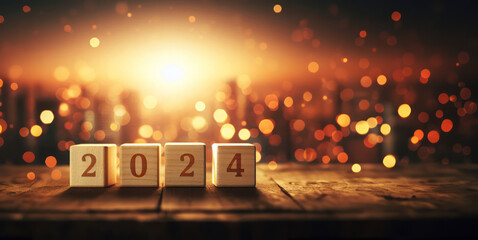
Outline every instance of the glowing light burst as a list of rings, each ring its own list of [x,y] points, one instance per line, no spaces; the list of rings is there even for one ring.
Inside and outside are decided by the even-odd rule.
[[[168,82],[177,82],[181,80],[183,80],[185,74],[184,71],[185,71],[183,67],[177,64],[171,63],[172,64],[167,64],[167,65],[161,68],[160,75],[162,79]]]

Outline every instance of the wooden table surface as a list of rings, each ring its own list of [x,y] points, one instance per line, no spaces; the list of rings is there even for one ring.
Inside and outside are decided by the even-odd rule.
[[[444,166],[431,164],[405,165],[389,170],[378,164],[363,164],[361,173],[352,173],[349,165],[340,164],[326,165],[311,165],[285,164],[272,171],[265,165],[258,165],[256,188],[216,188],[210,183],[211,172],[207,172],[207,186],[203,188],[122,188],[115,186],[107,188],[69,188],[69,168],[65,166],[55,167],[62,172],[62,179],[55,181],[50,178],[51,169],[39,166],[0,166],[0,237],[31,238],[101,238],[105,237],[182,238],[243,238],[247,239],[321,237],[347,238],[380,237],[415,237],[434,236],[447,238],[477,236],[474,227],[478,226],[478,165],[460,165]],[[25,178],[28,171],[36,172],[36,178],[32,181]],[[95,236],[88,236],[90,232],[95,232]]]

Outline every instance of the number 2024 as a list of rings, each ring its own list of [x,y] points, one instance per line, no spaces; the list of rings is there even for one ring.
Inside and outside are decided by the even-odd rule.
[[[130,163],[130,167],[131,173],[134,177],[138,177],[138,178],[142,177],[146,174],[147,166],[147,162],[146,158],[143,154],[137,153],[139,154],[134,154],[131,158]],[[241,167],[241,153],[236,153],[230,162],[226,170],[228,172],[232,172],[236,173],[234,177],[243,177],[242,173],[246,170]],[[84,177],[96,177],[96,171],[92,171],[97,161],[95,155],[91,154],[92,153],[87,153],[82,156],[82,161],[86,162],[88,157],[91,160],[89,166],[86,168],[81,176]],[[180,156],[180,161],[185,161],[186,157],[189,159],[189,163],[180,174],[179,176],[184,177],[194,177],[194,171],[187,172],[194,164],[195,159],[193,155],[189,153],[185,153]],[[138,157],[141,159],[141,171],[138,175],[136,168],[136,161]],[[233,167],[235,163],[235,168]]]

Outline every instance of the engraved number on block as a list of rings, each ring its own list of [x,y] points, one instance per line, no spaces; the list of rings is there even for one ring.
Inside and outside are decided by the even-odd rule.
[[[244,172],[244,170],[245,169],[241,168],[241,153],[236,153],[230,163],[227,168],[227,172],[236,172],[235,178],[236,177],[242,177],[242,172]],[[236,167],[234,170],[233,165],[235,161],[236,163]]]
[[[146,173],[147,167],[147,162],[146,157],[142,154],[136,154],[134,155],[133,155],[130,161],[130,168],[132,175],[139,178],[139,177],[143,177]],[[141,159],[141,170],[140,174],[137,174],[136,169],[136,161],[137,157],[140,157]]]
[[[193,177],[194,175],[194,171],[188,172],[190,173],[186,172],[193,166],[195,160],[193,155],[188,153],[180,155],[180,159],[181,161],[185,161],[186,156],[187,157],[189,158],[189,162],[185,169],[181,172],[180,176]]]
[[[96,159],[95,155],[89,153],[82,156],[82,161],[85,162],[87,161],[86,157],[90,157],[91,161],[89,166],[86,169],[81,176],[84,177],[95,177],[96,175],[96,171],[90,172],[93,167],[94,167],[96,163]]]

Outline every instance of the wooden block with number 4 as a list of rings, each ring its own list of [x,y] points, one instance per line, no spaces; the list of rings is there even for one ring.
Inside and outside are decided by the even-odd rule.
[[[120,147],[120,176],[119,178],[120,186],[143,187],[155,187],[159,186],[160,159],[161,155],[161,144],[136,144],[132,143],[130,144],[122,144]]]
[[[165,143],[165,187],[180,186],[205,186],[205,143]]]
[[[213,144],[213,161],[212,180],[214,185],[220,187],[254,187],[256,183],[256,157],[255,147],[253,144],[243,143],[223,143],[219,144]]]
[[[104,187],[115,184],[116,178],[116,169],[117,147],[115,144],[78,144],[70,147],[70,187]]]

